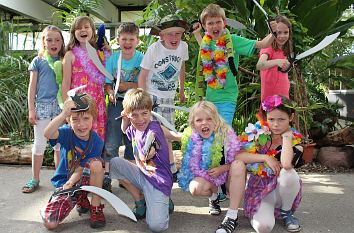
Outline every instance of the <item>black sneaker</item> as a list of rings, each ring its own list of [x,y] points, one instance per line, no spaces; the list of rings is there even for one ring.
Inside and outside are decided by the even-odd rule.
[[[219,203],[219,199],[217,198],[216,200],[212,201],[209,199],[209,213],[212,215],[220,215],[221,211],[221,209]]]
[[[102,188],[106,190],[107,190],[107,191],[112,193],[112,191],[111,178],[108,176],[104,176],[104,178]]]
[[[237,217],[235,220],[228,217],[225,217],[222,223],[219,225],[217,231],[216,229],[216,233],[232,233],[234,231],[238,224],[237,220],[239,219]]]
[[[171,198],[169,200],[169,214],[172,214],[174,211],[174,204]]]

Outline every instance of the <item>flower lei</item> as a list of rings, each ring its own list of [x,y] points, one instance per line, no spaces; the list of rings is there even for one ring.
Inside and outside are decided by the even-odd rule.
[[[61,89],[63,76],[62,68],[62,64],[61,60],[58,60],[54,62],[52,57],[50,55],[47,50],[44,53],[44,57],[46,61],[47,61],[50,68],[54,71],[57,85],[58,85],[57,100],[59,105],[61,109],[63,108],[62,91]]]
[[[82,66],[85,73],[87,74],[91,81],[95,83],[100,85],[104,84],[105,80],[105,76],[101,73],[93,63],[89,57],[87,52],[82,48],[80,46],[76,46],[72,48],[72,52],[75,54],[76,60],[77,58],[80,62]],[[106,57],[110,56],[109,55],[107,51],[105,51],[106,53]]]
[[[213,51],[211,46],[212,38],[210,34],[207,31],[201,42],[200,57],[202,68],[202,75],[204,76],[205,80],[210,88],[219,89],[225,88],[226,80],[226,76],[228,69],[228,58],[233,56],[233,47],[230,34],[228,30],[224,29],[223,33],[220,38],[217,39],[215,46],[215,51]]]
[[[210,169],[219,166],[223,156],[222,152],[223,148],[222,140],[220,136],[214,134],[207,139],[203,139],[189,127],[184,132],[181,140],[183,157],[182,161],[181,168],[178,174],[178,182],[183,191],[189,191],[189,183],[196,177],[201,177],[217,186],[219,186],[227,181],[227,171],[215,178],[211,177],[208,173],[208,169]],[[228,141],[225,144],[226,164],[230,164],[234,159],[235,155],[239,152],[241,145],[238,140],[236,134],[232,131],[230,131],[227,136]]]
[[[256,153],[262,154],[266,154],[273,157],[277,155],[281,150],[278,151],[273,149],[269,151],[269,144],[271,141],[270,131],[267,123],[262,120],[257,116],[259,120],[254,124],[249,123],[245,130],[239,137],[239,139],[242,143],[242,149],[247,152],[255,154]],[[259,175],[259,176],[268,178],[274,175],[272,169],[265,163],[251,163],[246,166],[248,171],[255,175]],[[289,128],[293,133],[292,146],[300,144],[302,139],[302,135],[294,128]]]

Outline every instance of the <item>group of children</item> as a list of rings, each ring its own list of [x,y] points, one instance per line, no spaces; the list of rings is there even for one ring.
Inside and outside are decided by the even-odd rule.
[[[58,192],[80,185],[107,186],[109,190],[111,179],[118,179],[121,185],[129,191],[135,202],[134,213],[138,220],[144,218],[152,232],[161,232],[168,228],[170,214],[173,210],[173,203],[170,197],[173,183],[173,173],[177,173],[172,152],[172,141],[182,141],[183,158],[181,168],[177,176],[180,187],[193,195],[209,197],[209,213],[218,216],[221,212],[218,193],[220,186],[225,185],[230,201],[226,216],[215,232],[233,232],[238,224],[238,209],[245,193],[245,215],[250,218],[251,224],[257,232],[270,232],[275,224],[275,217],[283,217],[288,231],[296,232],[301,229],[298,221],[293,215],[301,199],[301,181],[294,168],[301,165],[301,150],[298,132],[289,129],[295,113],[289,107],[289,83],[287,74],[278,71],[278,67],[284,70],[290,65],[285,56],[291,53],[291,25],[284,16],[278,16],[271,26],[277,34],[277,39],[270,34],[260,41],[250,40],[230,33],[226,28],[226,18],[224,10],[216,4],[210,4],[202,12],[200,18],[201,24],[193,31],[200,45],[196,81],[197,95],[202,99],[191,108],[188,127],[183,134],[172,132],[151,117],[154,110],[174,125],[174,110],[159,104],[173,105],[178,85],[180,102],[184,103],[185,62],[188,58],[188,44],[182,40],[183,32],[188,29],[187,22],[176,16],[167,16],[151,30],[150,34],[157,35],[161,38],[149,47],[145,55],[136,50],[139,40],[139,28],[133,23],[123,23],[119,26],[117,40],[121,49],[111,55],[108,47],[100,59],[115,80],[110,80],[101,73],[90,59],[86,50],[86,41],[95,47],[96,37],[93,21],[88,16],[81,16],[75,19],[70,30],[70,40],[65,53],[63,37],[60,30],[53,26],[46,27],[42,34],[42,48],[30,66],[30,83],[28,93],[29,119],[34,126],[35,138],[33,149],[33,176],[21,191],[28,193],[35,191],[39,185],[39,173],[47,140],[55,147],[55,172],[52,182]],[[251,56],[256,48],[262,48],[257,68],[261,70],[262,96],[262,116],[257,124],[267,141],[259,140],[259,133],[246,128],[245,133],[237,137],[231,126],[235,112],[238,93],[236,75],[230,68],[230,62],[237,69],[240,55]],[[49,229],[55,229],[75,206],[80,213],[90,212],[90,223],[93,228],[104,227],[105,221],[100,196],[93,195],[90,204],[85,191],[74,194],[54,195],[41,213],[45,226]],[[69,90],[85,85],[82,94],[77,96],[87,107],[83,108],[66,94]],[[118,156],[118,149],[123,140],[125,146],[124,159]],[[146,149],[146,142],[153,135],[154,139],[151,148]],[[55,62],[62,60],[62,70],[55,67]],[[204,38],[200,36],[201,25],[205,30]],[[106,111],[105,92],[108,96],[107,115]],[[246,187],[247,170],[251,173]],[[116,78],[120,80],[119,86],[115,87]],[[57,98],[58,91],[62,93],[62,99]],[[64,101],[61,112],[59,106],[60,101]]]

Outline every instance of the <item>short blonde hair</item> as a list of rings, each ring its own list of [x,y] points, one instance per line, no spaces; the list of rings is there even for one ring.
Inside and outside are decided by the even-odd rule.
[[[205,21],[207,17],[220,17],[224,20],[226,20],[226,17],[225,12],[223,8],[216,4],[209,4],[202,12],[200,16],[200,20],[202,24],[205,24]]]
[[[211,117],[216,127],[215,130],[215,134],[216,134],[220,135],[222,140],[224,140],[227,136],[228,132],[232,130],[231,126],[226,123],[224,119],[220,116],[215,105],[211,102],[207,101],[199,101],[192,106],[189,115],[189,120],[188,118],[189,125],[193,128],[195,116],[198,112],[203,112],[207,115]]]
[[[139,110],[148,109],[150,112],[152,109],[152,101],[150,96],[147,92],[140,88],[136,88],[138,89],[131,89],[126,92],[123,102],[123,108],[125,113],[128,114],[132,113],[135,110]]]

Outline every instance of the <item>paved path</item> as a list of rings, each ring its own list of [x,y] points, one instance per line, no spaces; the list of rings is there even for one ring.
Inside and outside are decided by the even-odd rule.
[[[304,184],[304,197],[300,208],[296,215],[300,220],[304,233],[330,232],[335,233],[354,233],[354,173],[345,173],[343,174],[301,174]],[[38,210],[46,204],[52,192],[52,187],[49,181],[54,171],[50,169],[43,169],[41,173],[41,188],[33,194],[22,194],[20,190],[30,176],[32,169],[28,166],[14,166],[0,165],[0,232],[48,232],[42,225]],[[175,204],[175,212],[171,215],[169,233],[175,232],[198,233],[212,233],[222,220],[227,207],[227,201],[222,203],[223,211],[221,216],[216,217],[208,215],[207,198],[195,198],[188,194],[183,192],[174,184],[172,198]],[[107,204],[105,210],[107,225],[103,230],[94,230],[90,228],[88,221],[88,215],[79,216],[75,210],[64,221],[55,232],[113,232],[124,233],[129,232],[133,233],[148,232],[146,223],[142,221],[135,223],[126,218],[117,215],[113,208]],[[118,182],[113,182],[113,192],[132,207],[133,203],[126,191],[118,187]],[[235,232],[242,233],[254,232],[240,210],[240,225]],[[286,232],[279,221],[272,232]]]

